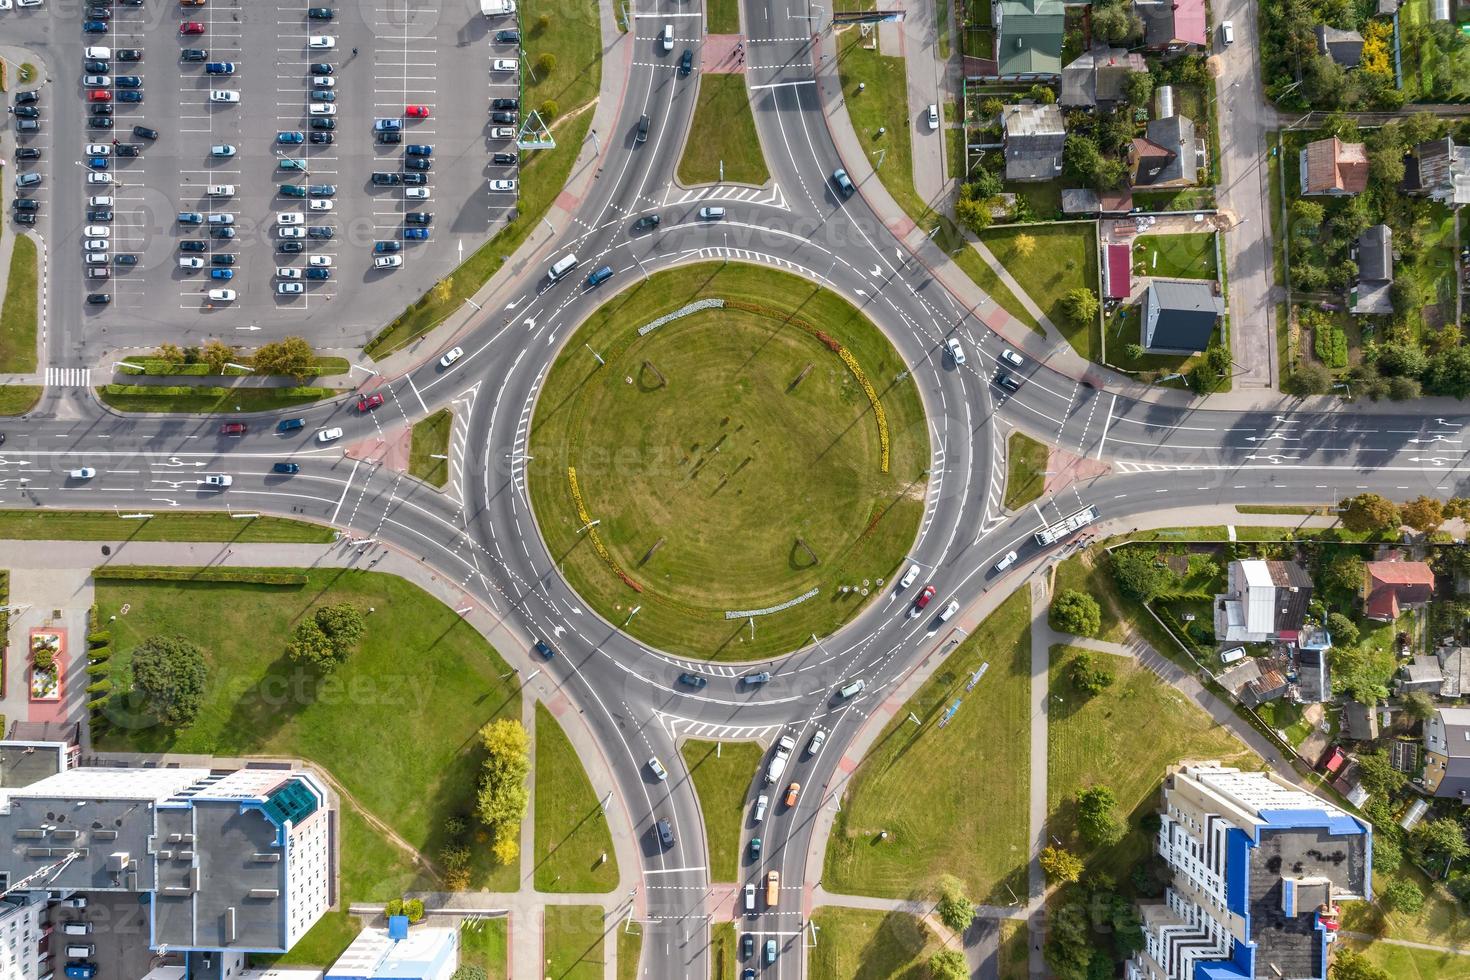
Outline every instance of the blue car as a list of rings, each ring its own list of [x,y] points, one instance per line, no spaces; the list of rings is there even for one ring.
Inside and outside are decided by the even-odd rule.
[[[280,474],[295,474],[299,472],[299,465],[291,462],[276,462],[272,468],[272,472]]]
[[[177,219],[180,224],[194,225],[201,224],[204,220],[202,214],[197,212],[179,212]]]
[[[144,100],[144,93],[139,90],[121,90],[116,93],[116,101],[120,103],[142,103]]]
[[[205,64],[204,70],[207,74],[216,75],[232,75],[235,71],[235,67],[234,63],[228,62],[210,62]]]
[[[411,156],[417,156],[428,157],[432,155],[433,149],[432,145],[420,144],[411,144],[406,147],[406,153]]]
[[[604,266],[597,269],[588,275],[586,282],[588,287],[595,287],[613,276],[613,269],[609,266]]]
[[[402,237],[406,240],[427,240],[430,236],[429,229],[420,227],[412,227],[402,229]]]
[[[330,270],[326,268],[314,267],[305,269],[305,278],[308,280],[316,280],[321,281],[330,279]]]
[[[373,248],[373,253],[379,255],[399,252],[402,249],[400,243],[393,241],[375,241]]]
[[[535,649],[544,659],[549,660],[555,658],[555,651],[550,645],[543,641],[538,640],[535,644]]]
[[[106,21],[98,20],[90,20],[83,23],[83,32],[90,34],[103,34],[108,32],[108,25]]]
[[[299,430],[305,427],[305,418],[294,418],[292,419],[285,419],[278,423],[276,430],[279,433],[286,433]]]
[[[114,87],[122,89],[137,89],[142,87],[143,82],[141,76],[131,75],[119,75],[114,77]]]
[[[227,281],[233,279],[234,273],[232,269],[228,268],[212,268],[210,274],[210,278],[214,280]]]
[[[279,144],[300,144],[304,142],[304,136],[302,132],[296,131],[283,131],[277,133],[276,142]]]
[[[88,159],[88,168],[95,170],[108,170],[110,166],[110,162],[108,157],[99,156],[95,156]]]

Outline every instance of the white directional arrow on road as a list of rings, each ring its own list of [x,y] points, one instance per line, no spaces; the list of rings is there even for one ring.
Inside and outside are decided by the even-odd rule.
[[[170,457],[167,461],[167,465],[172,466],[190,466],[201,467],[206,465],[204,461],[185,462],[175,457]]]
[[[163,502],[168,504],[173,507],[179,506],[178,501],[171,498],[150,498],[151,501],[158,502]]]

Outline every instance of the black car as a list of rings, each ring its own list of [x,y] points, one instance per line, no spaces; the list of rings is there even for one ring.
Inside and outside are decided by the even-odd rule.
[[[334,12],[332,8],[328,7],[310,7],[307,11],[308,18],[315,20],[325,20],[329,21],[333,19]]]
[[[180,252],[203,252],[208,250],[208,244],[201,240],[181,240],[178,246]]]
[[[117,91],[116,96],[117,103],[142,103],[144,100],[144,93],[139,90],[125,90]]]
[[[13,220],[19,224],[34,225],[36,222],[36,214],[32,212],[22,212],[14,215]]]
[[[132,75],[119,75],[114,77],[113,83],[116,88],[123,89],[136,89],[141,88],[143,84],[143,80],[140,76]]]
[[[16,156],[17,160],[37,160],[42,158],[42,149],[35,147],[19,147],[16,152]]]
[[[205,62],[208,58],[208,51],[205,49],[185,48],[181,50],[180,57],[182,61],[189,62]]]
[[[91,209],[87,211],[87,220],[99,222],[112,222],[114,219],[114,212],[110,209]]]
[[[686,672],[680,674],[678,679],[680,683],[695,689],[701,689],[707,685],[707,679],[699,674]]]
[[[115,254],[113,261],[116,266],[135,266],[138,262],[138,258],[136,254],[128,253]]]
[[[379,145],[395,145],[402,142],[402,134],[397,131],[381,131],[376,134],[376,138]]]
[[[277,253],[289,254],[300,253],[304,251],[305,247],[304,243],[297,241],[282,241],[277,244],[276,249]]]
[[[333,118],[327,117],[314,117],[310,120],[309,127],[314,130],[334,130],[336,127],[336,122]]]
[[[422,171],[428,171],[432,169],[432,162],[430,159],[421,157],[408,157],[404,162],[404,167],[409,170]]]
[[[100,115],[106,115],[110,116],[114,114],[114,106],[110,103],[97,103],[89,106],[91,114]]]
[[[317,132],[313,132],[309,134],[309,141],[314,144],[330,144],[334,142],[334,138],[331,133]]]
[[[517,98],[501,97],[492,100],[492,110],[518,110],[519,102]]]
[[[656,824],[657,835],[660,842],[665,849],[672,847],[675,842],[674,834],[669,820],[665,818],[660,818]]]
[[[322,76],[331,75],[335,72],[331,64],[324,63],[314,63],[309,66],[310,74]]]
[[[35,212],[39,210],[40,205],[38,200],[27,198],[17,198],[12,202],[12,206],[15,211]]]
[[[86,72],[93,73],[106,73],[110,71],[110,64],[106,61],[92,59],[88,59],[83,61],[83,67]]]
[[[1005,371],[999,371],[994,378],[996,384],[1012,392],[1018,391],[1023,384],[1023,380]]]
[[[690,74],[692,69],[692,50],[687,49],[682,53],[678,71],[681,76],[686,76]]]
[[[515,113],[506,111],[496,111],[491,114],[492,123],[503,125],[515,125],[517,122],[517,117]]]
[[[113,128],[114,122],[110,115],[93,115],[88,118],[88,127],[96,129],[109,129]]]
[[[89,19],[94,20],[109,20],[113,16],[110,7],[98,5],[91,5],[86,8],[84,16]]]
[[[638,231],[651,230],[658,227],[661,221],[661,217],[656,214],[650,214],[639,218],[633,225],[633,230]]]
[[[39,92],[32,90],[18,92],[13,99],[14,104],[18,105],[35,104],[39,102]]]
[[[86,301],[88,305],[105,305],[111,302],[110,294],[104,293],[91,293],[87,295]]]
[[[407,212],[404,216],[405,223],[415,225],[430,225],[433,219],[433,214],[426,212]]]
[[[143,60],[143,53],[142,49],[128,48],[119,48],[114,53],[116,59],[121,62],[137,62]]]
[[[394,186],[401,183],[401,179],[399,175],[391,172],[372,172],[371,179],[372,184],[380,186]]]
[[[133,134],[138,137],[150,140],[156,140],[159,135],[157,130],[149,127],[141,126],[134,126],[132,130]]]
[[[754,953],[755,943],[753,934],[746,932],[742,938],[742,957],[749,959]]]
[[[13,113],[17,118],[30,119],[40,119],[40,109],[32,105],[22,105],[14,108]]]
[[[520,34],[518,30],[512,29],[496,31],[495,40],[498,43],[518,43],[520,40]]]
[[[423,186],[427,184],[427,178],[426,174],[419,172],[406,172],[398,175],[405,186]]]
[[[211,256],[211,264],[217,266],[231,266],[235,264],[236,258],[235,254],[225,253],[217,253]]]
[[[125,143],[116,143],[114,150],[115,154],[120,157],[138,157],[141,149],[137,144]]]
[[[514,165],[517,161],[517,156],[515,153],[503,152],[497,152],[492,155],[492,162],[497,165]]]
[[[543,641],[538,640],[533,647],[544,659],[549,660],[555,658],[555,651],[550,645]]]
[[[334,229],[327,226],[312,226],[307,228],[307,236],[312,239],[323,240],[328,240],[334,238]]]
[[[232,239],[236,237],[236,231],[232,226],[226,225],[217,225],[210,228],[210,236],[217,239]]]

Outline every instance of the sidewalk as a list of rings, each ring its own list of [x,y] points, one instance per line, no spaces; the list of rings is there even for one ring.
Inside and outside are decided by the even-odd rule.
[[[1046,934],[1046,879],[1039,862],[1039,855],[1047,840],[1048,792],[1048,727],[1050,647],[1061,639],[1049,626],[1050,590],[1050,574],[1038,572],[1029,580],[1032,619],[1030,634],[1031,653],[1030,732],[1030,788],[1028,813],[1031,844],[1028,859],[1028,893],[1029,973],[1034,978],[1046,977],[1046,968],[1041,950]]]

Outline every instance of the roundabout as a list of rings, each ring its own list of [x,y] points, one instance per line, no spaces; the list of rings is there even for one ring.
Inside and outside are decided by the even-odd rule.
[[[658,274],[606,302],[569,338],[549,372],[532,417],[528,471],[531,503],[549,551],[574,590],[607,621],[655,648],[704,660],[745,660],[787,652],[836,630],[885,589],[915,539],[924,507],[930,451],[920,396],[898,353],[876,327],[844,299],[790,275],[748,266],[704,263]]]

